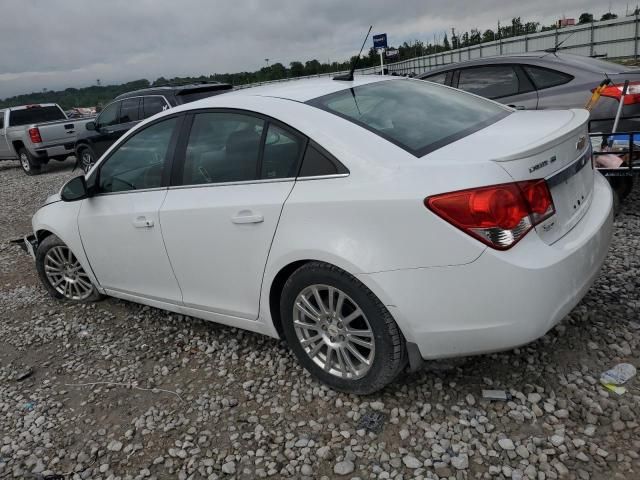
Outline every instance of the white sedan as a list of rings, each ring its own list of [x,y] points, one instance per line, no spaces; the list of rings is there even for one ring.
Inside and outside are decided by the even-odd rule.
[[[604,260],[612,233],[612,195],[608,183],[593,168],[585,111],[516,111],[480,97],[428,82],[394,77],[360,77],[353,81],[325,79],[305,80],[243,90],[191,103],[157,115],[135,127],[108,150],[88,174],[71,180],[32,217],[34,234],[26,238],[41,278],[51,296],[78,303],[108,295],[284,339],[305,368],[321,381],[338,390],[363,394],[374,392],[392,381],[405,367],[416,368],[426,359],[498,351],[530,342],[547,332],[579,302],[594,280]]]

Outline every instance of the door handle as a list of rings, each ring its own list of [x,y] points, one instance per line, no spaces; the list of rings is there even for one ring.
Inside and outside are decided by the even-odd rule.
[[[521,105],[518,105],[510,104],[506,106],[508,106],[517,110],[525,110],[525,107]]]
[[[135,228],[150,228],[154,226],[154,221],[143,216],[138,216],[140,217],[135,218],[132,223]]]
[[[235,216],[231,219],[233,223],[237,224],[260,223],[264,221],[264,217],[260,214],[256,214],[249,210],[242,210]]]

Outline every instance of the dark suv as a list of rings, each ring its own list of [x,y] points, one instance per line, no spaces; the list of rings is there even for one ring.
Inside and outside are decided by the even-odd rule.
[[[233,86],[223,83],[203,83],[199,84],[164,86],[155,87],[133,91],[120,95],[103,109],[95,120],[86,124],[86,130],[78,134],[75,146],[75,151],[79,164],[86,172],[113,143],[137,123],[155,114],[170,108],[204,98],[216,95],[232,90]]]

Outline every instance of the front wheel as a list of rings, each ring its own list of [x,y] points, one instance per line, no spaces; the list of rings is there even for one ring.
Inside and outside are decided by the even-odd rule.
[[[93,151],[88,147],[83,147],[78,150],[77,154],[80,160],[80,165],[83,171],[87,173],[95,163],[96,160]]]
[[[95,288],[91,280],[70,248],[55,235],[49,235],[38,247],[36,253],[36,265],[40,278],[50,295],[55,298],[79,303],[99,300],[102,296]]]
[[[318,261],[304,265],[292,274],[285,284],[280,304],[284,332],[289,345],[303,367],[322,382],[339,391],[358,394],[369,394],[381,389],[396,378],[406,364],[406,348],[403,336],[388,310],[368,288],[354,277],[338,268]]]
[[[41,171],[41,164],[29,151],[23,148],[18,151],[19,159],[20,163],[23,170],[27,175],[38,175]]]

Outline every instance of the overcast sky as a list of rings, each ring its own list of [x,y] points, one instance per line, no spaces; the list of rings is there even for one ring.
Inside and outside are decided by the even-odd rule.
[[[161,76],[169,77],[256,70],[265,65],[265,58],[288,65],[292,60],[344,60],[356,53],[370,24],[374,25],[373,33],[387,32],[391,45],[417,39],[432,43],[435,34],[441,36],[453,26],[458,30],[495,28],[497,21],[508,23],[513,16],[521,16],[523,21],[538,21],[548,24],[563,16],[576,17],[585,10],[598,16],[609,9],[609,2],[586,0],[538,0],[534,1],[480,0],[220,0],[3,0],[0,6],[0,98],[41,90],[88,86],[100,79],[103,85],[144,78],[153,80]],[[612,11],[623,16],[627,7],[627,2],[613,1]]]

